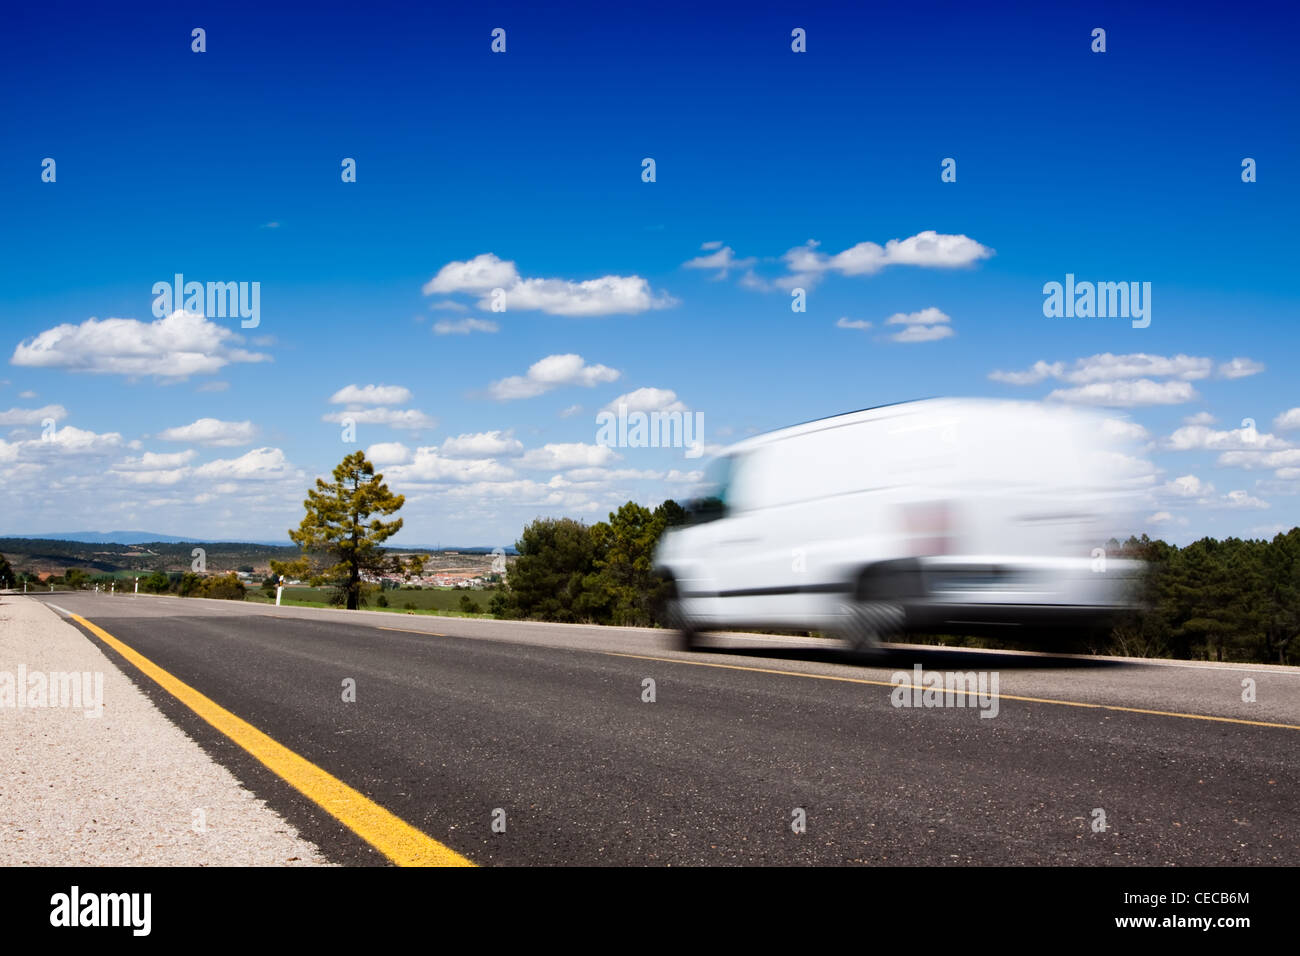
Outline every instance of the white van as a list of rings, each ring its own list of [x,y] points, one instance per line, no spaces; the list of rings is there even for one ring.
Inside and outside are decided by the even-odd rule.
[[[742,441],[723,452],[709,467],[707,492],[688,507],[690,522],[665,534],[654,557],[657,570],[673,582],[664,615],[687,648],[699,646],[698,634],[717,629],[817,630],[837,634],[864,652],[905,630],[956,633],[1016,632],[1049,637],[1063,628],[1097,623],[1099,617],[1128,606],[1139,564],[1105,555],[1107,538],[1128,536],[1134,492],[1151,473],[1118,436],[1125,431],[1100,418],[1064,407],[988,400],[936,399],[874,408],[794,426]]]

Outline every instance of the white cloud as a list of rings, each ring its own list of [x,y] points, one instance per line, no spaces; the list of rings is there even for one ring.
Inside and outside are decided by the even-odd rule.
[[[569,406],[559,412],[559,417],[564,418],[572,417],[582,412],[583,408],[582,404],[575,404],[570,406]]]
[[[436,311],[445,311],[464,312],[469,311],[468,307],[461,303],[456,302],[453,300],[445,300],[436,302],[429,303],[429,309]]]
[[[440,455],[438,449],[433,447],[419,447],[409,464],[398,465],[389,470],[386,476],[395,482],[432,482],[453,481],[460,482],[483,481],[496,481],[512,477],[513,470],[491,459],[452,459]]]
[[[1266,509],[1270,507],[1268,503],[1256,497],[1252,496],[1243,490],[1234,490],[1227,493],[1223,498],[1224,503],[1230,508]]]
[[[1215,491],[1213,484],[1203,482],[1197,476],[1189,474],[1171,480],[1161,487],[1160,491],[1167,495],[1183,498],[1195,498],[1211,494]]]
[[[666,477],[663,472],[625,468],[626,469],[614,469],[602,467],[585,467],[570,470],[565,473],[564,478],[574,483],[585,484],[632,480],[662,480]]]
[[[1133,381],[1099,382],[1072,389],[1057,389],[1048,394],[1048,399],[1078,404],[1119,407],[1177,404],[1193,400],[1198,395],[1189,383],[1182,381],[1155,382],[1148,379]]]
[[[523,445],[508,431],[495,430],[487,432],[463,434],[445,439],[440,449],[440,455],[451,458],[482,458],[503,455],[515,455],[523,451]]]
[[[478,306],[486,310],[493,305],[491,290],[504,289],[506,310],[536,310],[558,315],[587,316],[636,313],[675,305],[677,301],[666,295],[652,293],[648,281],[638,276],[607,275],[596,279],[580,281],[556,278],[523,278],[513,262],[502,260],[492,253],[483,253],[465,262],[454,261],[445,265],[423,288],[426,295],[437,293],[464,293],[481,295]]]
[[[753,257],[741,258],[736,258],[734,251],[731,247],[712,242],[703,243],[701,248],[706,251],[713,250],[711,254],[696,257],[683,264],[683,268],[714,270],[719,270],[713,278],[717,279],[726,278],[731,269],[747,269],[756,263],[757,259]]]
[[[940,234],[933,230],[927,230],[905,239],[891,239],[883,247],[873,242],[861,242],[835,255],[828,255],[817,250],[819,243],[811,240],[804,245],[787,251],[783,258],[791,274],[778,282],[783,288],[812,284],[828,271],[847,276],[872,275],[892,265],[908,265],[931,268],[953,268],[967,266],[993,255],[993,250],[964,235]]]
[[[435,323],[433,327],[434,333],[438,335],[467,335],[475,332],[494,333],[499,332],[499,325],[494,321],[471,318],[457,320],[442,320]]]
[[[99,455],[117,450],[125,444],[122,435],[116,432],[99,433],[67,425],[55,429],[48,437],[11,442],[0,439],[0,462],[22,462],[35,463],[56,455]]]
[[[1274,427],[1280,430],[1289,430],[1300,429],[1300,407],[1296,407],[1288,410],[1277,416],[1274,421]]]
[[[1025,372],[994,371],[989,377],[993,380],[1016,385],[1036,384],[1050,377],[1071,384],[1077,385],[1144,378],[1171,378],[1188,381],[1207,378],[1211,374],[1213,363],[1211,359],[1180,354],[1170,357],[1140,353],[1120,355],[1103,353],[1078,359],[1068,367],[1062,362],[1048,363],[1040,360]]]
[[[32,390],[26,390],[19,393],[18,397],[21,399],[28,400],[34,399],[37,397],[37,393]]]
[[[532,365],[524,376],[512,376],[490,384],[489,395],[500,400],[510,400],[537,396],[558,387],[573,385],[587,387],[615,381],[621,372],[603,365],[587,365],[580,355],[570,353],[547,356]]]
[[[840,317],[836,323],[836,327],[845,329],[866,330],[872,328],[872,323],[867,320],[853,320],[846,317]]]
[[[1123,440],[1143,441],[1150,438],[1150,434],[1147,429],[1138,423],[1120,419],[1109,418],[1103,421],[1102,426],[1103,435],[1108,438],[1117,438]]]
[[[0,412],[0,426],[29,425],[40,425],[47,419],[52,419],[57,422],[67,417],[67,410],[61,405],[54,404],[32,409],[12,408],[7,411]]]
[[[403,404],[411,400],[412,394],[409,389],[401,386],[377,385],[370,384],[363,386],[353,384],[344,387],[333,394],[329,400],[333,404],[353,404],[382,405]]]
[[[423,286],[424,294],[471,292],[486,292],[496,288],[506,288],[521,279],[514,262],[502,260],[492,253],[483,253],[467,261],[452,261],[443,266],[436,275]]]
[[[1166,439],[1165,446],[1171,450],[1230,450],[1259,451],[1288,447],[1288,443],[1270,434],[1257,432],[1252,429],[1241,428],[1229,430],[1218,430],[1202,425],[1187,425],[1179,428]]]
[[[133,319],[113,318],[102,320],[91,318],[79,325],[61,324],[17,345],[10,361],[15,365],[133,376],[151,376],[164,381],[180,381],[192,375],[213,373],[233,362],[260,362],[269,360],[269,356],[242,348],[240,335],[197,314],[177,311],[164,318],[147,323]]]
[[[1191,425],[1210,425],[1217,422],[1217,418],[1207,411],[1202,411],[1195,414],[1188,416],[1183,419],[1184,424]]]
[[[367,459],[378,468],[392,464],[404,464],[411,460],[411,452],[405,445],[399,442],[387,442],[370,445],[366,452]]]
[[[566,490],[554,479],[545,483],[524,479],[509,481],[480,481],[446,488],[440,492],[442,496],[458,501],[478,503],[485,500],[504,500],[516,505],[540,506],[561,509],[569,513],[592,513],[609,510],[617,505],[611,500],[604,504],[592,498],[588,492]]]
[[[1300,449],[1292,449],[1264,452],[1238,450],[1222,452],[1216,461],[1219,465],[1227,467],[1239,467],[1250,470],[1257,468],[1284,468],[1300,466]]]
[[[698,470],[685,472],[675,469],[669,471],[664,480],[670,483],[687,484],[694,484],[701,481],[704,476],[704,472]]]
[[[634,314],[653,309],[666,308],[676,304],[676,300],[664,295],[654,296],[646,280],[637,276],[609,276],[578,282],[561,279],[525,279],[506,290],[507,309],[539,310],[551,314],[571,316],[597,316],[613,314]],[[490,299],[482,299],[479,304],[480,308],[490,308]]]
[[[521,467],[540,470],[565,470],[577,468],[602,466],[620,457],[610,447],[580,443],[548,443],[542,447],[528,450],[519,461]]]
[[[377,424],[399,429],[431,429],[437,426],[437,420],[421,411],[414,409],[397,409],[382,407],[348,408],[322,416],[323,421],[341,424],[349,420],[356,424]]]
[[[264,447],[251,450],[238,458],[213,460],[195,468],[193,473],[196,478],[227,483],[243,481],[261,481],[294,477],[298,473],[288,462],[283,452],[279,448]],[[216,490],[220,492],[224,485],[219,485]]]
[[[906,313],[895,313],[885,320],[887,325],[930,325],[950,322],[950,317],[935,307],[929,307],[918,312]]]
[[[1157,524],[1166,523],[1172,521],[1173,517],[1170,512],[1164,511],[1160,511],[1151,515],[1146,519],[1148,524]]]
[[[1235,379],[1250,376],[1264,371],[1265,367],[1262,363],[1238,356],[1226,363],[1220,364],[1217,371],[1220,377]]]
[[[643,387],[619,396],[605,405],[604,410],[617,413],[620,405],[625,405],[628,413],[657,411],[670,413],[675,412],[688,412],[687,406],[678,399],[674,390],[649,387]]]
[[[1029,370],[1021,372],[1012,372],[996,370],[988,376],[992,380],[1014,385],[1027,385],[1039,383],[1050,377],[1060,379],[1064,371],[1064,364],[1060,362],[1050,363],[1039,360]]]
[[[188,449],[183,451],[174,453],[159,453],[147,452],[138,457],[128,458],[113,465],[114,469],[120,471],[151,471],[165,469],[176,469],[188,464],[196,457],[197,452],[192,449]]]
[[[154,437],[164,441],[187,442],[208,446],[236,446],[250,443],[256,437],[257,429],[251,421],[223,421],[213,418],[201,418],[188,425],[164,429]]]

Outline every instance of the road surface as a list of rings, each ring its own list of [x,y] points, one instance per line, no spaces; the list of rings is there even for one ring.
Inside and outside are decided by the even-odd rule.
[[[75,623],[185,731],[336,863],[371,865],[401,862],[350,815],[331,815],[294,773],[273,771],[157,681],[161,671],[266,736],[299,762],[382,816],[380,824],[481,865],[1121,864],[1181,865],[1300,864],[1300,668],[1109,660],[901,646],[866,667],[813,640],[734,636],[714,652],[674,651],[663,631],[296,608],[208,600],[63,592],[5,600],[43,600]],[[997,674],[998,696],[967,707],[895,707],[894,674],[912,684],[916,665],[927,671]],[[1252,681],[1255,701],[1242,700]]]

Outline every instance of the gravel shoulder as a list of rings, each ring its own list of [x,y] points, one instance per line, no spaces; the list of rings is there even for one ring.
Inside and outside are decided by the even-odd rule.
[[[0,835],[0,865],[280,866],[328,864],[322,853],[177,727],[96,647],[52,609],[30,598],[0,595]],[[71,682],[50,675],[77,675],[80,700],[74,698]],[[17,706],[41,699],[38,688],[47,685],[46,706]]]

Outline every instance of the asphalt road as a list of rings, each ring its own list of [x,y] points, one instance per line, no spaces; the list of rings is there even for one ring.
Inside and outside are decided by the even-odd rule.
[[[1300,669],[1127,661],[901,647],[865,667],[814,641],[735,636],[711,653],[675,652],[662,631],[292,608],[207,600],[59,593],[33,596],[84,617],[288,748],[434,839],[482,865],[556,864],[1219,865],[1300,863]],[[93,634],[82,629],[185,730],[337,863],[383,865],[385,857],[198,717]],[[978,707],[894,707],[890,675],[917,665],[928,671],[983,671],[999,677],[996,718],[981,717]],[[1241,700],[1245,679],[1254,681],[1256,702]],[[355,680],[355,702],[343,701],[343,683]],[[806,832],[795,832],[796,808],[805,812]],[[646,678],[654,680],[654,702],[646,702]]]

